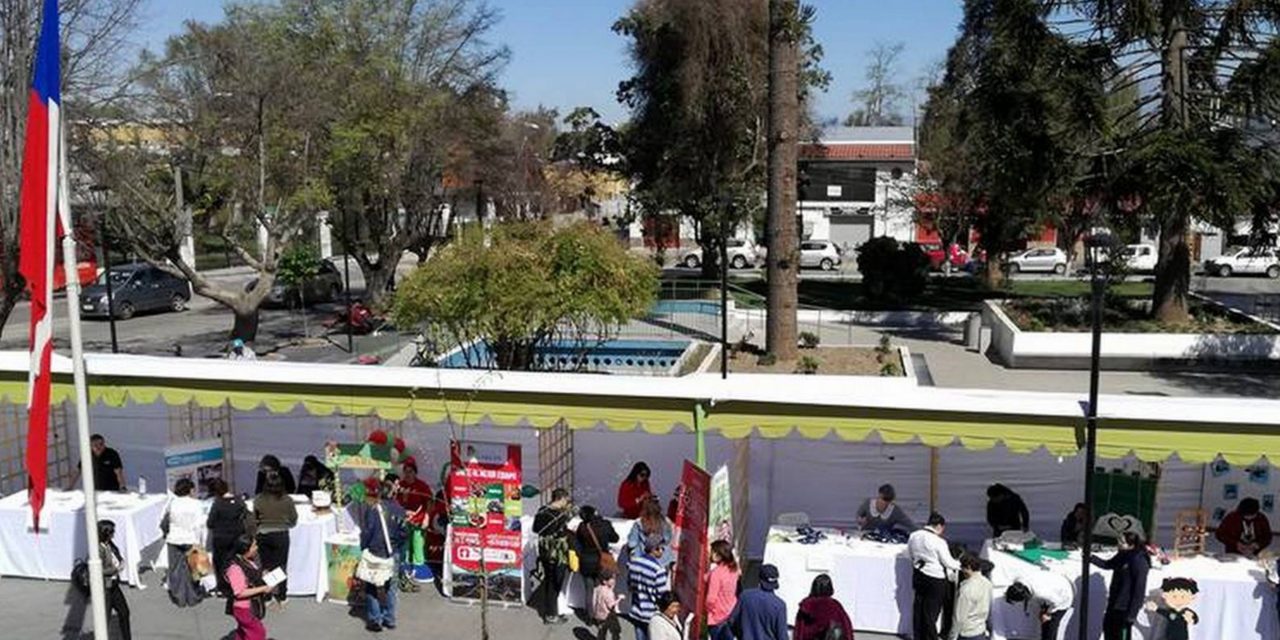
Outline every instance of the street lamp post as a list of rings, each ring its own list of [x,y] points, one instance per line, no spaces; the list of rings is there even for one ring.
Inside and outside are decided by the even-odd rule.
[[[1079,630],[1079,640],[1087,640],[1089,624],[1090,576],[1093,536],[1092,524],[1094,516],[1093,476],[1097,455],[1097,412],[1100,378],[1100,350],[1102,330],[1103,300],[1107,279],[1098,271],[1099,250],[1112,246],[1114,239],[1109,235],[1095,235],[1091,233],[1086,243],[1090,260],[1091,302],[1091,348],[1089,397],[1086,418],[1085,451],[1085,484],[1084,489],[1087,518],[1082,545],[1082,576],[1080,594],[1080,604],[1076,607],[1080,613]]]
[[[728,291],[728,252],[727,248],[729,220],[733,218],[734,206],[731,202],[726,208],[726,219],[721,221],[720,247],[721,305],[721,340],[722,344],[721,363],[721,371],[722,379],[727,379],[729,354],[727,313]]]

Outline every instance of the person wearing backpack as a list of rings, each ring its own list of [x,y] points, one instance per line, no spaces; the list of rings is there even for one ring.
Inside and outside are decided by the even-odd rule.
[[[238,625],[233,635],[236,640],[267,640],[268,636],[262,620],[265,616],[265,595],[272,591],[272,587],[266,585],[262,577],[262,571],[256,560],[258,552],[258,547],[255,539],[247,535],[240,535],[233,544],[234,555],[231,559],[225,572],[225,578],[229,586],[226,608],[226,613],[232,616]]]
[[[792,640],[853,640],[854,636],[852,623],[846,611],[839,601],[834,598],[834,587],[831,579],[826,573],[816,576],[812,584],[810,595],[800,603],[795,622]]]
[[[102,566],[106,606],[109,613],[114,611],[119,628],[121,640],[131,640],[130,609],[120,585],[120,574],[124,567],[122,555],[113,540],[116,524],[110,520],[98,520],[99,550]]]

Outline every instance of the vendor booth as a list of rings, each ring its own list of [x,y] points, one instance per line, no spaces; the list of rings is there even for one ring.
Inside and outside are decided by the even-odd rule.
[[[708,471],[727,464],[733,471],[734,525],[747,556],[779,564],[783,595],[792,611],[816,574],[829,573],[857,628],[900,633],[910,610],[909,570],[899,547],[849,538],[857,508],[886,481],[897,487],[897,504],[919,523],[934,509],[949,517],[948,537],[978,551],[990,535],[985,523],[986,486],[997,481],[1017,490],[1031,510],[1031,529],[1047,542],[1057,542],[1059,523],[1083,495],[1084,470],[1079,451],[1083,415],[1082,394],[1009,392],[936,388],[888,389],[841,377],[755,376],[751,385],[707,375],[663,378],[192,360],[94,354],[86,356],[93,425],[123,456],[127,478],[164,476],[165,416],[171,407],[223,407],[231,416],[228,475],[240,492],[252,486],[257,459],[270,452],[295,470],[305,455],[318,455],[324,441],[360,441],[361,420],[375,420],[411,443],[423,475],[434,487],[456,436],[521,447],[524,481],[546,488],[552,463],[541,454],[540,440],[559,425],[570,430],[569,467],[554,469],[557,486],[569,484],[578,504],[591,504],[613,516],[618,484],[636,461],[650,464],[654,491],[665,503],[678,485],[684,458],[699,460]],[[1187,510],[1228,510],[1237,499],[1251,495],[1274,508],[1272,489],[1249,479],[1254,462],[1280,454],[1280,401],[1105,396],[1100,400],[1099,461],[1107,472],[1138,460],[1162,463],[1150,507],[1154,542],[1169,545],[1176,515]],[[1251,629],[1268,630],[1275,610],[1261,571],[1217,572],[1257,591],[1248,611],[1205,616],[1202,625],[1222,624],[1223,637],[1273,637],[1236,635],[1235,620],[1253,615]],[[0,393],[12,403],[24,402],[26,354],[0,354]],[[830,535],[812,543],[777,522],[783,514],[798,515]],[[40,553],[28,539],[5,535],[0,555]],[[1006,637],[1027,637],[1014,614],[1007,610]],[[54,402],[67,399],[70,385],[55,379]],[[1210,581],[1207,593],[1245,593]],[[579,601],[571,583],[564,592],[566,605]],[[55,357],[55,373],[66,375],[69,363]],[[1221,560],[1198,559],[1197,572]],[[535,512],[539,499],[531,499],[521,512]]]

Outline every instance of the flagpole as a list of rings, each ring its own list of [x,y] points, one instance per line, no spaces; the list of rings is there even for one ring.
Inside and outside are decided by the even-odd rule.
[[[70,195],[66,154],[65,126],[61,117],[58,124],[59,139],[58,186],[58,212],[63,228],[62,247],[71,342],[79,453],[85,507],[84,511],[88,552],[89,581],[94,640],[108,640],[108,633],[105,600],[105,588],[97,524],[98,520],[89,423],[87,392],[79,305],[80,299],[80,286],[73,226],[71,220],[69,203]]]

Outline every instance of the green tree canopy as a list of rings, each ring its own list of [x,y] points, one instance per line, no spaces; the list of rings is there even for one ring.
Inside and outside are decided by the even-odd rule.
[[[397,290],[391,314],[399,327],[420,327],[431,339],[446,347],[464,347],[481,341],[489,346],[487,353],[469,353],[472,367],[527,370],[557,365],[537,362],[534,356],[540,346],[569,341],[585,350],[615,336],[623,325],[645,312],[655,300],[659,275],[655,265],[627,251],[614,236],[587,222],[555,228],[549,223],[500,223],[486,238],[477,234],[450,245],[408,277]]]

